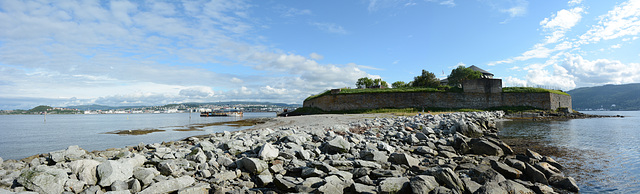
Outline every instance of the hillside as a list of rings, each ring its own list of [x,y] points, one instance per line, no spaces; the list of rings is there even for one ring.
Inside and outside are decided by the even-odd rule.
[[[592,87],[579,88],[566,92],[572,96],[572,107],[577,110],[600,109],[600,108],[608,110],[640,110],[640,83],[633,83],[635,84],[613,85],[608,85]]]

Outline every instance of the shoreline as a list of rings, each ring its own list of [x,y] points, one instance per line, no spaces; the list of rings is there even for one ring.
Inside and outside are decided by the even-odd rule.
[[[265,122],[244,130],[189,137],[184,140],[108,149],[89,153],[76,146],[71,146],[67,149],[34,156],[17,161],[9,160],[4,162],[3,168],[13,170],[5,175],[0,175],[3,181],[14,177],[8,192],[37,191],[40,187],[30,179],[34,173],[53,174],[56,170],[71,167],[72,176],[83,182],[74,182],[77,187],[66,187],[71,179],[62,177],[65,183],[54,185],[56,190],[76,192],[75,188],[109,191],[123,189],[132,192],[167,192],[191,190],[204,191],[228,191],[232,190],[290,192],[377,192],[458,191],[529,191],[578,190],[574,179],[564,176],[559,169],[563,167],[552,159],[530,151],[525,155],[515,155],[510,147],[497,137],[494,119],[502,118],[502,112],[473,112],[405,117],[397,117],[390,114],[322,115],[270,118]],[[112,176],[99,170],[106,165],[124,166],[125,178]],[[83,180],[80,171],[72,166],[79,164],[91,163],[90,167],[98,171],[89,170],[88,180]],[[158,190],[155,185],[182,182],[186,182],[169,190]],[[141,171],[152,174],[152,181],[135,175]],[[118,181],[126,183],[130,186],[113,187]],[[0,191],[8,188],[6,181],[0,184]]]

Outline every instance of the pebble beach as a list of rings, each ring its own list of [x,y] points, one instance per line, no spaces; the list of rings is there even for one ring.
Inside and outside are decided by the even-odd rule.
[[[575,180],[563,174],[563,166],[550,157],[528,150],[523,154],[516,155],[510,147],[498,138],[495,121],[504,117],[504,112],[449,113],[437,115],[395,116],[383,114],[314,115],[272,118],[247,130],[192,137],[179,141],[137,145],[90,152],[73,145],[64,150],[45,153],[20,160],[0,160],[0,193],[253,193],[563,193],[580,192]]]

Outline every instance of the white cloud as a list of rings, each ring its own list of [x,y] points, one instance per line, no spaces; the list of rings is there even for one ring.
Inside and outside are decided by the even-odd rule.
[[[570,0],[568,3],[569,6],[573,6],[578,5],[582,3],[582,0]]]
[[[281,6],[276,7],[276,9],[280,12],[282,17],[294,17],[304,15],[311,15],[312,13],[312,11],[307,9],[299,9],[291,7]]]
[[[443,5],[452,7],[456,5],[454,1],[455,0],[444,0],[440,2],[440,5]]]
[[[310,24],[314,26],[315,26],[319,29],[326,32],[334,34],[348,34],[348,33],[342,26],[332,23],[326,23],[314,22]]]
[[[311,53],[310,56],[311,59],[317,60],[321,60],[325,57],[321,55],[316,53]]]
[[[617,45],[612,45],[611,48],[614,49],[621,48],[621,44],[615,44]]]
[[[597,25],[593,25],[590,30],[580,37],[582,44],[585,44],[618,38],[626,36],[634,36],[640,34],[640,0],[630,0],[620,4],[606,14],[600,17],[600,20]]]
[[[582,85],[589,85],[616,84],[633,83],[640,82],[640,63],[630,63],[626,64],[616,60],[600,59],[590,61],[585,59],[581,55],[567,54],[565,61],[561,64],[570,74],[574,75],[581,84]]]
[[[545,29],[558,29],[565,30],[569,29],[573,27],[580,21],[582,17],[582,13],[584,12],[583,8],[579,7],[578,7],[568,10],[564,9],[557,12],[551,19],[547,18],[540,22],[540,25]]]
[[[209,87],[203,86],[199,86],[195,87],[191,87],[180,90],[179,95],[192,98],[205,98],[214,96],[215,92]]]

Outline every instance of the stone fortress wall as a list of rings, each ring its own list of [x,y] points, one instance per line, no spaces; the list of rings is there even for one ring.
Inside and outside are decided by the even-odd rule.
[[[361,110],[366,109],[393,108],[414,108],[418,107],[431,108],[447,108],[458,109],[462,108],[483,109],[495,107],[518,106],[527,106],[549,110],[555,110],[562,107],[572,109],[571,96],[551,93],[502,93],[502,83],[500,79],[478,79],[463,82],[463,93],[451,92],[424,92],[402,93],[374,93],[352,94],[340,94],[338,90],[333,90],[331,94],[308,100],[303,103],[303,107],[315,107],[327,111]]]

